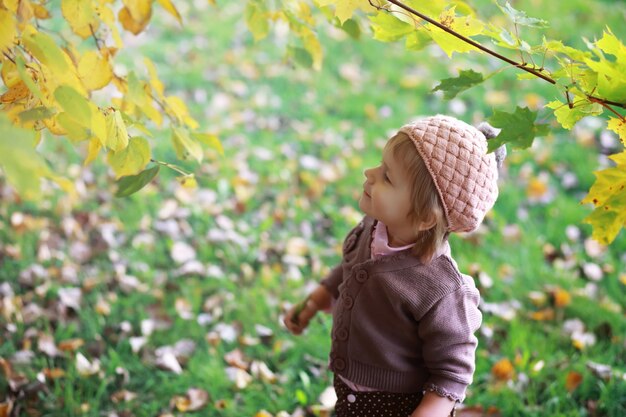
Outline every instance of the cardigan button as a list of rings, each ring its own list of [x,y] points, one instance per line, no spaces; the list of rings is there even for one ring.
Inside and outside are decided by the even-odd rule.
[[[358,271],[356,275],[356,280],[360,283],[364,283],[368,278],[368,273],[364,270],[362,269]]]
[[[345,369],[346,368],[346,364],[344,360],[340,358],[336,358],[334,362],[334,367],[339,371],[341,371]]]
[[[348,336],[348,332],[346,328],[341,328],[336,331],[336,336],[339,340],[343,341],[347,340]]]
[[[351,297],[346,295],[346,296],[343,297],[343,304],[344,308],[349,310],[350,309],[353,307],[354,303],[354,299]]]

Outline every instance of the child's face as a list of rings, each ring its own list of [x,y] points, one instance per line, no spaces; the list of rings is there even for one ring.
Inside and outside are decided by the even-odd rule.
[[[365,170],[366,181],[363,186],[364,189],[359,201],[359,207],[366,214],[384,223],[390,233],[394,231],[403,231],[403,236],[412,230],[411,223],[408,216],[412,206],[411,201],[411,185],[408,181],[405,169],[396,159],[391,152],[384,151],[382,162],[379,166]]]

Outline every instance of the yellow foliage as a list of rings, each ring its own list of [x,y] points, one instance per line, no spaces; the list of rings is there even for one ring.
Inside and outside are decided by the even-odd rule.
[[[4,51],[9,48],[13,46],[15,37],[17,33],[16,28],[16,23],[14,15],[9,12],[10,11],[0,9],[0,52]]]
[[[178,11],[175,7],[171,0],[157,0],[160,5],[171,14],[178,20],[178,22],[182,24],[182,19]]]
[[[151,157],[150,146],[145,138],[139,137],[130,139],[127,147],[118,152],[110,151],[107,158],[118,179],[123,176],[134,175],[142,171],[149,162]]]
[[[99,26],[100,22],[96,15],[92,1],[78,0],[62,0],[61,5],[62,14],[74,32],[82,38],[85,39],[91,36],[96,32]]]
[[[149,22],[152,14],[152,0],[123,0],[124,7],[120,11],[118,14],[118,18],[123,27],[127,30],[136,35],[143,31]]]
[[[80,59],[78,65],[78,74],[83,84],[88,91],[98,90],[108,85],[111,81],[113,77],[113,72],[108,59],[93,51],[87,51]]]

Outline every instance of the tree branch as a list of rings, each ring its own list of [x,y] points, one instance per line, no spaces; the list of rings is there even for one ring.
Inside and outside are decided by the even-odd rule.
[[[550,77],[535,69],[529,67],[524,63],[519,63],[492,50],[480,44],[473,40],[458,33],[437,21],[410,7],[397,0],[387,0],[387,1],[416,16],[428,22],[451,35],[463,41],[492,56],[513,66],[530,73],[541,79],[550,83],[556,86],[556,81]],[[626,103],[621,103],[608,100],[589,94],[586,97],[593,102],[624,108],[626,108]],[[379,10],[384,8],[375,5],[370,1],[371,5]],[[543,67],[539,70],[544,70]]]

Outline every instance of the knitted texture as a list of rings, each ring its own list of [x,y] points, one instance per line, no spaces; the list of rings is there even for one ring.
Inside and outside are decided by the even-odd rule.
[[[408,135],[414,143],[418,152],[424,161],[433,179],[441,200],[448,223],[448,230],[452,232],[467,232],[475,230],[496,201],[498,194],[497,180],[498,172],[495,155],[487,153],[487,142],[484,134],[477,129],[457,119],[448,116],[438,115],[422,119],[402,127],[399,131]]]
[[[454,400],[463,401],[467,386],[472,381],[477,340],[474,334],[480,325],[479,294],[471,278],[460,273],[447,250],[428,264],[422,264],[408,249],[372,260],[370,247],[375,220],[366,216],[364,220],[348,234],[344,242],[342,262],[321,282],[334,297],[332,341],[329,366],[332,371],[356,385],[394,393],[411,393],[431,390]]]

